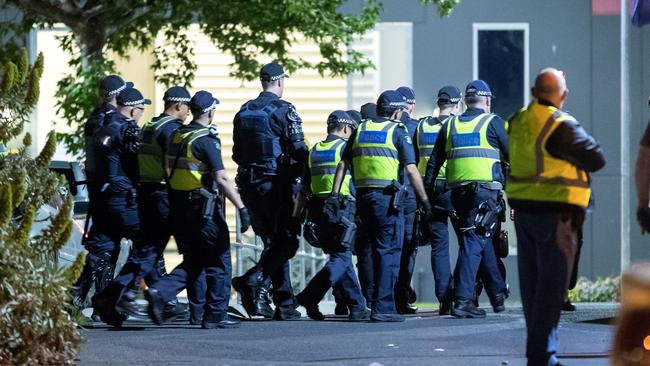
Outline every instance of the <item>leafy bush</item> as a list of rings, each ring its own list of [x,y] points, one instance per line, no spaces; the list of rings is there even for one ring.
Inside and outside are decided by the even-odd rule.
[[[573,302],[613,302],[619,300],[620,292],[620,277],[611,277],[599,278],[594,281],[591,281],[584,277],[580,277],[575,288],[569,291],[569,299]]]
[[[35,159],[28,157],[26,148],[32,143],[28,133],[23,140],[24,146],[14,154],[0,155],[0,365],[51,365],[72,364],[81,339],[80,334],[66,309],[69,298],[69,288],[81,272],[85,259],[83,255],[78,256],[74,264],[66,269],[59,268],[55,259],[58,251],[70,237],[72,226],[70,215],[72,204],[71,195],[53,204],[59,209],[57,216],[52,217],[49,226],[39,232],[32,233],[32,225],[39,210],[44,204],[53,201],[62,182],[56,175],[47,168],[56,147],[56,134],[50,133],[45,147]],[[21,133],[27,114],[38,101],[38,84],[42,70],[42,54],[34,66],[24,65],[26,59],[24,50],[22,59],[14,64],[0,65],[0,74],[3,91],[0,95],[0,115],[17,117],[9,129],[1,129],[0,143],[4,143]],[[14,80],[6,81],[7,76]]]

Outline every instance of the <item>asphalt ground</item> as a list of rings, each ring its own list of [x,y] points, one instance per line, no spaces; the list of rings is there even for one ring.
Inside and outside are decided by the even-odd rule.
[[[434,310],[423,311],[401,323],[351,323],[341,316],[328,316],[325,321],[313,321],[306,318],[295,321],[245,320],[238,329],[203,330],[186,322],[173,322],[160,327],[144,321],[127,321],[120,330],[103,325],[85,326],[83,332],[85,342],[77,359],[78,365],[355,365],[373,366],[404,365],[525,365],[525,325],[521,309],[515,306],[501,314],[488,313],[486,319],[458,319],[447,316],[438,316]],[[567,365],[608,365],[608,353],[611,347],[614,329],[612,319],[616,314],[616,304],[578,304],[578,311],[563,313],[560,328],[560,360]],[[323,306],[324,313],[329,306]]]

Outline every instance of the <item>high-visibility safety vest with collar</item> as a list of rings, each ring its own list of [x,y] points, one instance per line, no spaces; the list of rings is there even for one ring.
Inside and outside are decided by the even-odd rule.
[[[164,126],[178,119],[172,116],[165,116],[161,118],[147,122],[142,129],[142,140],[138,152],[138,160],[140,177],[140,181],[144,183],[160,183],[165,181],[164,162],[164,153],[162,148],[158,143],[158,138]]]
[[[442,127],[451,117],[448,117],[441,121],[438,118],[430,116],[420,119],[416,133],[417,138],[418,160],[418,170],[423,177],[426,173],[427,164],[430,158],[440,131]],[[441,168],[436,179],[445,179],[446,161]]]
[[[510,173],[506,190],[508,197],[512,199],[564,203],[579,206],[584,208],[588,206],[591,193],[588,173],[578,168],[566,160],[557,159],[550,155],[546,148],[547,140],[561,123],[578,123],[572,116],[552,106],[547,106],[537,103],[532,103],[527,107],[521,110],[510,120],[508,133],[510,148]]]
[[[494,181],[493,172],[493,166],[500,163],[500,153],[498,149],[490,145],[487,138],[487,130],[490,122],[496,115],[484,113],[467,122],[461,122],[457,115],[448,122],[446,141],[446,176],[448,184],[452,186],[466,182],[490,182]]]
[[[310,187],[312,192],[315,196],[322,197],[328,196],[331,192],[338,164],[341,159],[341,152],[345,147],[346,141],[340,138],[330,141],[322,141],[313,146],[309,154],[308,166],[309,166],[311,178]],[[347,171],[339,192],[344,195],[350,195],[350,185],[351,175]]]
[[[352,151],[353,178],[355,186],[359,188],[383,188],[389,186],[393,181],[398,179],[400,164],[398,157],[398,151],[393,141],[393,134],[397,128],[405,129],[405,126],[399,121],[388,120],[384,122],[377,122],[370,120],[366,120],[360,124],[353,142]]]
[[[192,151],[192,144],[198,139],[212,134],[207,127],[193,130],[182,133],[178,130],[174,132],[168,146],[166,154],[166,158],[169,176],[168,186],[173,190],[188,191],[192,191],[203,187],[201,180],[203,174],[209,173],[206,165],[195,157]]]

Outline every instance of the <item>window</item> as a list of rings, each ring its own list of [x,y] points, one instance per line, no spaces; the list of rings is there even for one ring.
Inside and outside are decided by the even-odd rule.
[[[495,97],[492,106],[492,112],[505,118],[529,103],[529,42],[528,38],[529,28],[528,23],[474,23],[473,28],[473,79],[481,79],[486,81],[490,86]]]

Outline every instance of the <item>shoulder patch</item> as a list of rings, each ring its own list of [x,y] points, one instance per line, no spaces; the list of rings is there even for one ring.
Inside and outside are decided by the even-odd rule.
[[[209,134],[216,137],[217,135],[218,137],[218,130],[216,125],[212,125],[212,124],[208,126],[208,130]]]
[[[286,116],[288,120],[292,122],[301,123],[302,121],[295,108],[293,105],[289,104],[288,110]]]

